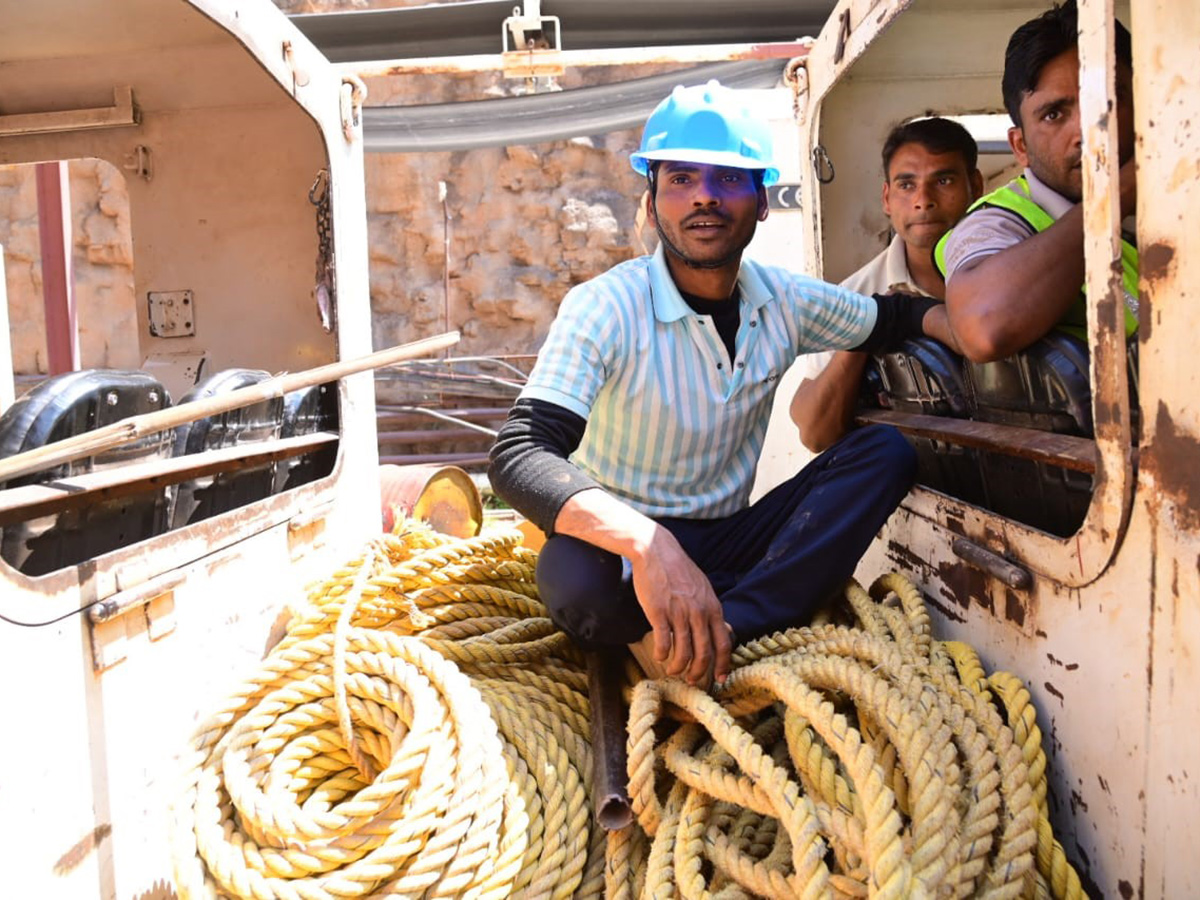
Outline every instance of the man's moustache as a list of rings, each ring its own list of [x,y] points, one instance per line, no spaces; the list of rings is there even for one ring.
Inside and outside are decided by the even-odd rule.
[[[682,223],[685,226],[697,221],[703,221],[716,220],[725,223],[731,221],[731,217],[727,213],[710,211],[701,213],[694,213],[686,217]]]

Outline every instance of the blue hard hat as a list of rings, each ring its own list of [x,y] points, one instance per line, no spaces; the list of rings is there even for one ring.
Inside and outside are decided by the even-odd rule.
[[[772,140],[767,123],[751,114],[744,101],[739,99],[738,91],[723,86],[715,79],[704,85],[689,87],[678,86],[655,109],[646,122],[639,150],[631,155],[631,165],[638,173],[646,175],[651,161],[667,160],[763,170],[765,187],[778,181],[780,172],[772,163]]]

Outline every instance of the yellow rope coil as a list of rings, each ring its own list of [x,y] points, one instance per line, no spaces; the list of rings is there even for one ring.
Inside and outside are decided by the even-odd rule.
[[[589,706],[582,654],[549,621],[535,586],[535,557],[512,531],[455,541],[403,522],[403,532],[370,542],[362,554],[313,588],[259,671],[198,729],[189,746],[183,787],[171,815],[178,896],[305,900],[359,897],[569,898],[942,897],[1085,896],[1047,818],[1045,758],[1031,698],[1019,680],[1003,672],[988,675],[970,646],[936,640],[919,590],[900,575],[884,575],[866,590],[853,582],[817,625],[779,633],[736,648],[733,675],[716,697],[675,680],[631,680],[627,737],[630,795],[638,823],[606,835],[591,816]]]

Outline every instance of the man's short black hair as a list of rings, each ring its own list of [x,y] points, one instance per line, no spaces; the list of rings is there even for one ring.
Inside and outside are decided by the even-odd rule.
[[[956,152],[962,157],[968,175],[977,168],[978,149],[975,140],[962,124],[940,117],[929,117],[906,122],[894,127],[885,140],[882,151],[883,174],[886,180],[890,178],[890,163],[896,151],[902,146],[909,143],[919,144],[931,154]]]
[[[1035,90],[1043,69],[1051,60],[1078,46],[1078,21],[1076,0],[1067,0],[1019,27],[1012,35],[1007,46],[1002,84],[1002,94],[1006,109],[1014,125],[1021,128],[1020,103],[1024,95]],[[1118,20],[1115,24],[1115,59],[1132,69],[1132,44],[1130,32]]]

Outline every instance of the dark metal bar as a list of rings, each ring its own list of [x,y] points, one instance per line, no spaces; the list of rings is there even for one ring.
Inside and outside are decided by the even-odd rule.
[[[1032,460],[1086,473],[1095,473],[1097,464],[1096,442],[1089,438],[1052,433],[1028,428],[944,417],[907,413],[888,410],[858,410],[855,418],[860,424],[875,423],[889,424],[907,434]]]
[[[632,824],[634,818],[628,795],[626,714],[621,697],[622,665],[623,649],[598,651],[590,651],[585,654],[591,711],[592,768],[594,813],[597,821],[607,831],[620,830]]]
[[[961,537],[952,541],[952,552],[969,564],[996,578],[1009,587],[1020,590],[1027,590],[1032,584],[1032,575],[1028,570],[1003,558],[997,554]]]
[[[328,431],[288,438],[259,442],[166,459],[131,464],[41,484],[27,485],[0,491],[0,527],[149,491],[161,490],[169,485],[199,477],[244,470],[305,454],[336,444],[338,436]]]

